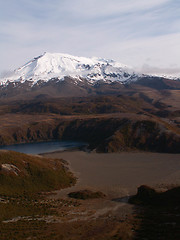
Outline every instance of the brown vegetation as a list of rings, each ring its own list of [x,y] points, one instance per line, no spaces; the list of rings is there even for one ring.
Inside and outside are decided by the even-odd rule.
[[[173,127],[165,122],[155,119],[142,116],[137,121],[137,116],[132,114],[126,115],[127,114],[111,116],[107,115],[90,117],[86,116],[67,118],[63,118],[55,115],[49,116],[39,116],[36,120],[31,117],[28,124],[18,124],[22,126],[17,127],[9,125],[6,129],[1,124],[0,131],[0,144],[3,145],[18,143],[54,140],[52,139],[61,140],[78,140],[88,142],[90,149],[95,149],[99,152],[117,152],[135,149],[149,151],[178,153],[180,150],[180,135],[177,134],[176,127]],[[15,114],[13,117],[13,124],[15,124],[16,118]],[[22,116],[24,119],[26,116]]]
[[[71,173],[65,168],[61,160],[44,158],[43,157],[33,156],[28,155],[11,151],[0,151],[0,164],[5,168],[1,167],[0,172],[0,195],[11,195],[9,196],[18,195],[25,196],[32,195],[36,194],[42,191],[50,191],[70,186],[75,183],[75,179]]]
[[[136,232],[135,239],[143,239],[145,238],[149,240],[159,239],[160,240],[178,240],[180,237],[180,230],[179,232],[180,226],[180,187],[173,188],[165,192],[157,192],[150,187],[146,186],[142,186],[138,188],[137,194],[130,199],[130,203],[141,205],[141,208],[137,211],[139,212],[137,216],[140,220],[140,224],[139,228]]]
[[[86,190],[88,189],[79,191],[75,192],[72,192],[67,195],[71,198],[86,200],[87,199],[101,198],[105,197],[105,194],[101,193],[103,192],[97,191],[99,192],[94,192],[90,190]]]
[[[173,94],[162,91],[161,93],[152,91],[138,92],[132,94],[121,94],[114,96],[105,96],[62,98],[48,98],[41,96],[33,100],[12,101],[6,100],[1,101],[0,112],[1,116],[0,123],[0,145],[5,145],[19,143],[41,141],[46,141],[54,139],[59,140],[79,140],[88,142],[90,145],[90,149],[95,149],[99,152],[113,152],[126,151],[134,149],[149,151],[166,152],[171,152],[178,153],[180,148],[179,112],[177,102],[179,98],[177,94]],[[165,103],[166,95],[168,96],[170,106]],[[171,99],[173,95],[174,99]]]

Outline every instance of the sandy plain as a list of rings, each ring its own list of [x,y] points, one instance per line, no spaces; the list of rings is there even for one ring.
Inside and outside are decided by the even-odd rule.
[[[48,157],[57,158],[62,158],[68,162],[70,170],[74,173],[77,178],[77,184],[69,189],[61,190],[58,194],[57,198],[64,196],[71,191],[83,189],[87,188],[93,190],[101,190],[111,198],[117,198],[126,197],[136,193],[138,187],[145,184],[157,188],[155,189],[165,190],[170,187],[175,186],[180,184],[180,154],[166,154],[160,153],[138,152],[132,152],[101,154],[92,152],[76,151],[68,151],[43,154]]]

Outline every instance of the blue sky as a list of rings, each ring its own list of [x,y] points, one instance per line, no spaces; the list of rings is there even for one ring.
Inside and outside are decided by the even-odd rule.
[[[61,0],[0,0],[0,49],[1,57],[0,72],[11,70],[20,66],[32,58],[46,52],[59,52],[88,57],[94,56],[107,58],[111,58],[120,62],[131,66],[138,70],[149,73],[177,74],[180,76],[180,0],[152,0],[148,1],[142,0]]]

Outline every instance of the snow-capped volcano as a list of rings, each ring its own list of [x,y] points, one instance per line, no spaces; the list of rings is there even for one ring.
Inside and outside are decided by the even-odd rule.
[[[17,69],[12,73],[8,76],[5,77],[0,80],[1,85],[7,84],[11,82],[20,82],[31,81],[32,85],[36,84],[39,80],[47,82],[51,79],[55,79],[63,80],[65,76],[69,76],[80,80],[83,78],[87,79],[87,81],[91,83],[95,83],[100,80],[107,82],[120,81],[118,82],[126,83],[130,81],[135,81],[140,75],[136,73],[131,69],[125,65],[112,60],[102,59],[94,57],[92,58],[78,57],[66,54],[56,53],[45,53],[37,57],[36,57],[21,67]]]

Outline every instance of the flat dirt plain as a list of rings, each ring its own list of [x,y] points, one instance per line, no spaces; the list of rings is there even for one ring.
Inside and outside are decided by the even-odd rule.
[[[55,158],[61,158],[67,161],[71,170],[78,179],[76,185],[72,188],[63,190],[57,194],[61,196],[73,190],[79,190],[83,188],[89,188],[102,191],[110,197],[125,197],[136,193],[137,187],[143,184],[149,185],[156,188],[166,188],[166,186],[180,185],[180,154],[170,154],[142,152],[118,153],[111,153],[107,154],[101,153],[91,153],[80,151],[65,151],[63,152],[56,152],[43,155],[45,156]]]

